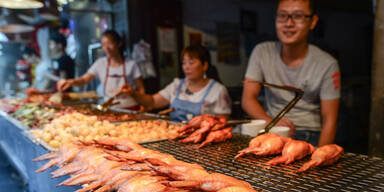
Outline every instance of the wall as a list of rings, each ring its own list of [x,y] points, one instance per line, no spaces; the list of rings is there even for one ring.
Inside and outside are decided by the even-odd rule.
[[[172,73],[172,75],[164,74],[164,70],[170,65],[166,64],[171,60],[163,59],[161,52],[159,49],[158,30],[159,27],[170,27],[176,29],[177,47],[177,53],[171,58],[176,60],[171,63],[177,63],[177,57],[182,48],[182,10],[181,0],[164,0],[160,1],[146,0],[128,0],[129,24],[130,29],[129,34],[131,44],[129,45],[132,47],[134,43],[144,40],[151,45],[152,56],[152,60],[157,73],[157,77],[153,78],[144,79],[145,88],[147,93],[155,93],[165,86],[161,86],[161,84],[169,84],[164,82],[167,79],[172,79],[180,74]],[[170,64],[172,69],[180,67]],[[175,69],[176,71],[180,71],[180,69]]]
[[[126,45],[130,45],[129,32],[128,13],[128,8],[127,1],[125,0],[118,0],[111,4],[111,5],[113,12],[113,29],[114,29],[120,33],[118,34],[122,34],[123,37]],[[127,46],[128,50],[128,53],[130,53],[129,46]]]
[[[211,52],[212,63],[217,67],[221,78],[224,84],[231,87],[241,86],[246,69],[248,59],[246,54],[245,45],[246,38],[244,34],[240,34],[240,44],[239,49],[241,57],[238,63],[231,64],[221,63],[217,62],[217,52],[214,47],[217,45],[216,32],[216,24],[219,22],[226,22],[240,25],[240,10],[250,10],[256,12],[258,16],[256,19],[260,27],[257,32],[259,34],[266,34],[269,36],[273,36],[273,19],[268,20],[264,18],[273,18],[273,13],[269,10],[273,9],[273,4],[260,1],[248,2],[244,1],[222,0],[212,0],[208,1],[200,0],[184,0],[183,3],[184,38],[184,44],[185,46],[189,44],[189,38],[188,34],[191,32],[199,32],[203,34],[203,44],[208,45],[206,44],[212,45]],[[233,74],[240,74],[234,76]]]

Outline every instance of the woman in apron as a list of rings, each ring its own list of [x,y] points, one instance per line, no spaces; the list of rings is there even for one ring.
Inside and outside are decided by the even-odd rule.
[[[135,90],[129,86],[124,87],[123,92],[129,94],[139,103],[145,106],[155,108],[163,108],[168,106],[175,109],[170,114],[173,121],[187,121],[196,116],[207,113],[227,117],[231,114],[231,102],[226,88],[219,82],[217,73],[210,63],[209,51],[204,46],[189,46],[183,50],[181,55],[182,61],[182,67],[185,77],[182,79],[175,78],[174,81],[161,91],[153,95],[147,95]]]
[[[62,91],[67,89],[72,86],[81,86],[87,84],[96,77],[101,81],[101,89],[99,92],[107,99],[116,95],[121,92],[122,87],[128,85],[140,93],[144,94],[145,92],[140,71],[135,61],[125,58],[122,53],[123,47],[122,40],[118,33],[112,30],[108,30],[103,33],[101,41],[102,41],[102,48],[106,56],[97,60],[83,76],[75,79],[63,79],[58,82],[58,90]],[[120,103],[113,107],[125,108],[133,110],[138,110],[139,106],[135,100],[130,96],[121,93],[116,99]]]

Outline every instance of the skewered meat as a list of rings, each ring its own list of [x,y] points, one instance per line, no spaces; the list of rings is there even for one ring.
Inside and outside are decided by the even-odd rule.
[[[174,181],[169,182],[169,185],[173,187],[189,187],[211,192],[218,191],[221,189],[228,187],[235,186],[243,187],[248,189],[252,189],[252,188],[249,183],[235,179],[235,178],[227,176],[222,174],[217,173],[213,173],[201,178],[197,180]]]
[[[311,160],[303,164],[302,167],[296,172],[303,172],[313,167],[320,166],[324,166],[334,164],[342,155],[344,151],[345,150],[341,147],[335,144],[328,144],[330,145],[325,145],[316,149],[313,153],[311,157]]]
[[[226,187],[237,186],[241,188],[230,188],[227,190],[237,190],[233,192],[253,191],[249,184],[231,177],[215,173],[210,174],[200,166],[196,164],[192,164],[177,160],[172,156],[148,149],[144,148],[129,140],[125,141],[116,139],[104,139],[99,141],[89,142],[79,142],[62,146],[58,152],[44,155],[33,160],[51,160],[38,171],[42,171],[53,165],[61,167],[50,174],[54,177],[58,177],[70,174],[72,176],[58,185],[78,185],[89,184],[77,192],[93,191],[144,192],[160,192],[215,191],[221,190]]]
[[[111,172],[104,178],[104,182],[101,182],[101,184],[93,188],[94,189],[95,189],[100,186],[102,186],[95,191],[101,192],[102,191],[110,191],[114,189],[119,189],[119,187],[123,185],[123,183],[137,175],[151,175],[151,173],[150,172],[138,171],[123,171],[117,168],[116,173]]]
[[[218,142],[222,142],[232,137],[232,127],[228,127],[230,128],[227,128],[220,130],[213,131],[211,132],[207,135],[206,140],[198,147],[200,148],[210,143]]]
[[[111,137],[108,137],[104,138],[97,140],[94,141],[95,144],[98,144],[102,146],[108,146],[113,147],[119,150],[128,152],[133,150],[142,149],[143,149],[143,147],[129,139],[124,139],[124,140],[116,138]]]
[[[120,159],[137,161],[140,162],[144,162],[144,160],[148,158],[157,159],[162,161],[168,164],[171,164],[175,162],[179,162],[173,156],[166,154],[161,153],[156,151],[144,148],[140,149],[133,150],[127,153],[119,151],[104,151],[107,153]]]
[[[277,157],[267,162],[267,164],[272,165],[277,165],[282,163],[289,164],[296,160],[297,160],[301,159],[310,154],[312,154],[315,149],[314,146],[304,141],[293,140],[289,140],[285,145],[282,152],[282,156]]]
[[[234,158],[238,158],[246,154],[251,153],[252,153],[256,155],[272,155],[281,153],[284,147],[285,143],[292,139],[284,137],[283,137],[273,133],[265,133],[267,134],[260,135],[251,140],[249,147],[242,150],[238,152],[239,154]]]
[[[208,118],[212,118],[215,116],[208,114],[204,114],[206,115],[202,115],[194,117],[188,124],[182,127],[177,131],[180,133],[182,133],[187,131],[191,129],[195,129],[200,127],[202,122],[206,119]]]
[[[167,187],[159,182],[166,180],[168,178],[160,176],[142,175],[137,175],[123,183],[121,187],[119,188],[118,192],[163,192],[167,191]]]
[[[35,161],[39,161],[44,160],[51,159],[51,160],[40,168],[41,169],[36,170],[36,172],[41,172],[55,165],[62,165],[73,160],[76,156],[80,150],[81,146],[80,146],[76,144],[70,143],[71,144],[63,145],[58,152],[54,153],[50,153],[46,155],[43,155],[35,159],[32,160]]]
[[[202,167],[191,164],[180,163],[180,164],[165,165],[157,166],[149,164],[148,166],[154,170],[155,171],[162,174],[162,175],[166,175],[173,179],[185,181],[186,180],[197,180],[209,175],[209,173],[202,168]]]
[[[226,119],[222,117],[216,117],[211,115],[205,114],[207,115],[202,115],[198,116],[191,120],[189,124],[183,127],[178,130],[179,134],[177,137],[178,138],[188,135],[188,136],[179,142],[186,143],[198,143],[203,142],[199,147],[200,148],[210,143],[217,142],[221,142],[226,140],[232,137],[232,127],[228,127],[226,123]]]
[[[206,135],[211,129],[215,125],[220,123],[219,119],[218,119],[214,117],[204,119],[201,123],[200,128],[199,128],[186,138],[182,140],[181,141],[181,142],[186,143],[192,142],[193,143],[197,143],[202,141]]]

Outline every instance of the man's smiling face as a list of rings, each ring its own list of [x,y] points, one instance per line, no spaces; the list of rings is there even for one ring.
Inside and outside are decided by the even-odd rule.
[[[277,35],[280,41],[284,44],[288,45],[299,44],[307,41],[309,31],[315,28],[318,20],[318,17],[312,13],[311,8],[310,10],[309,0],[281,0],[279,3],[276,16],[276,20],[275,22]]]

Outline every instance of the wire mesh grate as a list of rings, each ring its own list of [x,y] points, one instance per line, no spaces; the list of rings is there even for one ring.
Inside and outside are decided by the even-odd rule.
[[[143,144],[145,147],[173,155],[178,159],[186,162],[199,164],[209,171],[221,173],[249,182],[257,191],[316,191],[323,192],[346,191],[384,191],[384,161],[379,158],[370,158],[366,156],[352,153],[345,153],[341,158],[336,165],[325,167],[315,168],[304,173],[296,174],[292,172],[300,167],[303,163],[309,160],[309,157],[289,165],[274,166],[270,167],[264,164],[275,156],[263,157],[259,157],[252,155],[244,156],[234,161],[234,157],[238,151],[248,146],[248,144],[251,138],[247,136],[234,135],[232,139],[224,143],[214,144],[198,149],[196,144],[184,144],[173,141],[160,141],[151,143]]]

